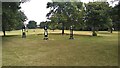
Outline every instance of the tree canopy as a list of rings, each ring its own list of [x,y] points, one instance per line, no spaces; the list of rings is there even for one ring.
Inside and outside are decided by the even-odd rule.
[[[116,30],[120,30],[120,26],[119,28],[120,24],[120,11],[119,13],[120,9],[120,0],[117,5],[115,5],[112,9],[111,15],[113,22],[113,26],[115,29]]]
[[[49,17],[47,18],[50,19],[52,23],[55,23],[60,24],[61,22],[62,26],[62,34],[64,34],[64,28],[65,26],[69,28],[69,26],[78,24],[82,23],[82,14],[83,6],[82,8],[83,3],[81,2],[48,2],[47,4],[47,8],[50,8],[51,9],[49,13],[45,16]]]
[[[27,27],[30,29],[35,29],[37,26],[37,22],[36,22],[32,20],[28,22]]]
[[[110,5],[106,2],[88,2],[90,3],[86,4],[86,9],[85,13],[86,11],[85,17],[85,21],[87,22],[85,22],[87,26],[91,28],[93,32],[93,36],[98,34],[95,33],[96,29],[97,28],[107,26],[108,26],[108,27],[113,25],[109,23],[113,22],[111,21],[109,13],[111,9],[109,6]]]
[[[62,24],[62,34],[64,34],[64,27],[65,27],[69,28],[71,25],[75,27],[73,28],[85,29],[86,27],[91,29],[89,30],[92,30],[93,34],[93,36],[97,36],[96,32],[94,31],[101,29],[101,27],[103,27],[102,29],[111,29],[111,31],[114,24],[113,23],[114,19],[113,19],[114,17],[109,13],[112,13],[112,7],[108,5],[110,4],[107,2],[90,2],[85,4],[81,2],[49,2],[48,1],[47,6],[46,8],[50,8],[50,12],[46,15],[49,20],[51,20],[51,22],[50,23],[54,25],[58,24],[56,25]],[[113,9],[116,10],[118,9]]]
[[[20,5],[22,3],[18,2],[2,2],[2,30],[4,34],[5,37],[5,31],[6,31],[10,30],[8,31],[16,29],[16,28],[19,24],[20,27],[20,23],[22,25],[25,20],[26,22],[27,18],[24,13],[19,9],[21,8]]]

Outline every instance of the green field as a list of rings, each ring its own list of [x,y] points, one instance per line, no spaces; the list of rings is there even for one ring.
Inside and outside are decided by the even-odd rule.
[[[27,37],[28,38],[21,38],[21,32],[20,30],[7,32],[7,34],[8,36],[2,38],[3,46],[2,44],[3,53],[2,60],[3,66],[117,66],[118,64],[118,33],[119,32],[115,31],[111,34],[110,32],[106,31],[101,31],[97,32],[98,34],[98,36],[97,37],[93,37],[91,36],[91,32],[87,31],[74,31],[74,40],[69,40],[69,31],[67,30],[65,30],[65,35],[60,35],[61,31],[59,30],[55,30],[54,32],[51,30],[49,30],[49,40],[43,40],[43,30],[37,29],[36,29],[34,33],[33,30],[28,30]]]

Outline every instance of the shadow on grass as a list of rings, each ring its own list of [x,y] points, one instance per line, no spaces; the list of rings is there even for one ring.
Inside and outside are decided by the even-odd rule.
[[[98,34],[111,34],[113,33],[107,32],[98,32]]]
[[[78,34],[74,34],[74,36],[78,36],[87,37],[104,37],[102,36],[94,36],[90,35]],[[67,35],[67,36],[71,34],[67,33],[64,33],[63,35],[60,33],[49,33],[49,35],[61,35],[63,36]],[[39,35],[44,35],[42,34],[36,34]]]
[[[5,36],[0,36],[3,37],[16,37],[21,35],[7,35]]]
[[[74,34],[74,36],[78,36],[87,37],[104,37],[102,36],[94,36],[90,35],[78,34]],[[50,33],[47,35],[58,35],[65,36],[66,35],[67,36],[71,34],[67,33],[64,33],[63,35],[60,33]],[[5,36],[0,36],[3,37],[18,37],[19,36],[20,37],[22,35],[7,35]],[[45,35],[43,34],[36,34],[38,35]],[[30,36],[32,35],[28,35],[26,36]],[[35,35],[35,34],[31,34],[34,35]],[[99,32],[98,34],[100,34]]]

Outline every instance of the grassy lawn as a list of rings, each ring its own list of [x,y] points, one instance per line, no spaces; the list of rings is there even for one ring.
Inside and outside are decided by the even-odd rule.
[[[49,36],[49,40],[45,41],[44,39],[43,41],[43,30],[38,29],[33,32],[33,30],[29,30],[27,34],[27,38],[21,38],[21,30],[8,32],[7,33],[8,36],[2,38],[3,44],[2,46],[3,52],[2,60],[3,66],[117,66],[118,64],[118,32],[113,32],[112,34],[106,31],[102,31],[98,32],[98,36],[97,37],[93,37],[91,36],[91,32],[87,31],[75,31],[74,34],[74,40],[69,40],[69,31],[66,30],[65,32],[66,34],[64,35],[58,34],[62,32],[59,30],[55,30],[54,32],[50,30],[49,31],[50,35]]]

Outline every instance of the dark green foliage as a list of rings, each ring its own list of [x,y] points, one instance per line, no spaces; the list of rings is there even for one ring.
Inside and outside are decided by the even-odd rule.
[[[31,29],[35,29],[37,26],[37,22],[33,21],[29,21],[27,25],[28,28]]]
[[[68,29],[71,25],[78,26],[76,25],[81,25],[82,22],[83,24],[82,16],[83,18],[83,12],[82,14],[83,6],[82,7],[83,3],[81,2],[48,2],[47,7],[47,8],[51,8],[50,12],[45,16],[49,17],[47,18],[51,20],[51,25],[53,24],[54,26],[55,24],[60,25],[61,24],[62,25],[61,30],[62,28],[62,34],[64,34],[64,29]],[[53,26],[49,26],[51,27]]]
[[[91,30],[93,32],[93,36],[97,36],[97,35],[96,31],[101,30],[106,30],[110,29],[112,34],[112,29],[114,25],[114,20],[112,18],[112,14],[111,16],[112,11],[112,7],[108,5],[110,4],[107,2],[90,2],[84,5],[86,6],[84,7],[82,2],[48,2],[47,7],[47,8],[51,8],[50,12],[45,16],[49,17],[47,18],[51,20],[51,24],[49,25],[52,29],[52,27],[54,28],[58,28],[54,26],[57,25],[57,26],[61,25],[62,33],[63,35],[64,33],[64,29],[69,29],[69,28],[71,25],[75,27],[73,28],[76,30]]]
[[[45,22],[40,22],[40,26],[39,24],[40,28],[44,28],[45,24]]]
[[[111,14],[111,15],[113,22],[113,26],[115,29],[116,30],[120,30],[120,26],[119,28],[120,24],[120,1],[117,3],[119,4],[114,7],[113,8]]]
[[[112,25],[112,19],[111,21],[110,17],[109,13],[108,13],[111,8],[110,8],[108,3],[106,2],[88,2],[90,3],[86,4],[86,8],[85,21],[86,25],[92,29],[93,35],[93,36],[97,36],[96,31],[97,29],[95,28],[104,27],[110,27],[111,29]]]
[[[39,24],[40,28],[44,28],[45,25],[49,25],[46,23],[50,23],[46,21],[47,22],[40,22],[40,26]]]
[[[24,20],[25,22],[27,18],[22,11],[18,10],[22,7],[20,7],[20,3],[18,2],[2,2],[2,30],[4,34],[5,37],[5,31],[10,31],[16,29],[17,29],[18,26],[22,24],[23,24]]]

